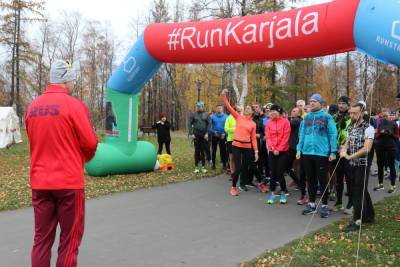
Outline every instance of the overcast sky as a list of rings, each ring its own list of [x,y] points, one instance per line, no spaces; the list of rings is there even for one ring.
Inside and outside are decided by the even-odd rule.
[[[59,10],[74,11],[79,11],[86,20],[98,20],[102,22],[106,22],[111,24],[115,34],[122,41],[131,37],[132,35],[132,29],[131,25],[133,18],[138,17],[142,14],[147,13],[151,5],[151,0],[112,0],[105,1],[83,0],[68,0],[64,1],[60,0],[47,0],[46,9],[53,19],[56,19]]]
[[[53,19],[56,19],[59,10],[78,11],[82,14],[84,18],[89,20],[92,19],[109,22],[112,26],[117,38],[124,43],[134,36],[131,26],[133,19],[141,16],[145,16],[149,11],[152,5],[153,0],[111,0],[106,1],[90,0],[47,0],[46,9]],[[306,0],[301,3],[301,5],[307,5],[331,1],[329,0]],[[181,0],[186,7],[194,0]],[[166,0],[172,5],[176,0]]]

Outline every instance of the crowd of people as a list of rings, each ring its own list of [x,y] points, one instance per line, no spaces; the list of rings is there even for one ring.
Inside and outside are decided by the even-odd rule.
[[[205,110],[203,101],[196,103],[196,110],[189,119],[190,133],[195,143],[195,173],[207,172],[207,166],[216,169],[216,153],[218,148],[222,166],[230,175],[232,186],[229,192],[233,196],[239,196],[240,192],[255,188],[264,193],[268,193],[266,203],[271,205],[275,203],[286,204],[290,188],[301,191],[297,204],[304,206],[302,215],[310,215],[318,212],[321,218],[328,218],[331,213],[340,211],[353,216],[352,222],[343,231],[353,231],[360,228],[361,223],[372,223],[375,219],[374,209],[368,189],[368,184],[374,157],[376,154],[377,171],[372,171],[372,175],[378,175],[377,183],[373,191],[385,190],[384,179],[390,179],[390,184],[387,193],[391,194],[396,191],[397,172],[400,166],[399,116],[400,93],[396,99],[397,107],[393,110],[385,108],[378,113],[371,112],[364,101],[353,101],[347,96],[340,97],[337,102],[328,106],[321,95],[316,93],[311,96],[308,104],[303,100],[298,100],[295,107],[288,113],[276,103],[270,103],[263,105],[256,103],[247,106],[231,105],[226,96],[228,89],[221,92],[221,99],[229,115],[224,112],[223,105],[216,105],[214,113],[210,114]],[[343,195],[347,196],[347,203],[343,201]],[[329,200],[335,204],[329,206]],[[285,182],[290,177],[291,183]]]

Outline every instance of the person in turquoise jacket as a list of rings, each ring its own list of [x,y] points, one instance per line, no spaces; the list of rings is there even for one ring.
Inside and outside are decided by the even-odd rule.
[[[316,207],[315,203],[318,184],[319,183],[321,191],[324,193],[322,197],[322,205],[320,211],[321,218],[327,218],[329,214],[328,202],[327,181],[328,162],[336,159],[337,147],[337,132],[336,125],[332,116],[322,110],[322,104],[324,101],[320,94],[313,94],[310,99],[311,112],[306,115],[300,126],[299,135],[299,142],[297,146],[297,159],[302,159],[302,163],[308,180],[309,203],[302,212],[305,215],[316,213]]]

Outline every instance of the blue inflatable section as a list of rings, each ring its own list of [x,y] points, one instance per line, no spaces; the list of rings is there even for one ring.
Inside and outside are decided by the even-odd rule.
[[[354,31],[354,35],[356,46],[360,51],[369,55],[384,63],[389,63],[397,65],[400,65],[400,0],[361,0],[356,16]]]
[[[162,63],[153,58],[148,52],[145,46],[143,35],[141,35],[133,47],[125,58],[121,64],[113,74],[109,80],[107,86],[108,88],[119,92],[133,94],[139,93],[144,86],[146,82],[150,80],[151,78],[160,67]]]

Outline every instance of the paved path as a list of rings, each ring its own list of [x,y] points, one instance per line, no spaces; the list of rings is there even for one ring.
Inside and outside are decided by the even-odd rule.
[[[133,266],[235,266],[241,262],[252,259],[267,249],[277,248],[301,236],[310,217],[302,216],[300,207],[295,204],[297,192],[291,194],[288,205],[280,205],[266,206],[265,195],[258,192],[244,192],[238,197],[228,196],[229,183],[226,176],[219,177],[176,184],[128,193],[123,193],[88,201],[86,206],[87,210],[85,236],[81,247],[79,260],[80,266],[106,267]],[[12,267],[29,266],[30,249],[33,235],[33,215],[32,208],[0,213],[0,266]],[[311,226],[311,231],[322,227],[344,216],[336,212],[328,219],[322,219],[316,216]],[[375,200],[383,198],[387,193],[381,192],[372,194]],[[377,177],[371,177],[371,183],[376,181]]]

